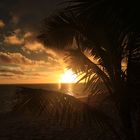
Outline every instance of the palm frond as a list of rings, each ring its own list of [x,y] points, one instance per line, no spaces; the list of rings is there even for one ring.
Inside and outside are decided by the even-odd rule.
[[[106,130],[108,130],[108,134],[109,133],[114,136],[118,139],[120,139],[119,135],[118,134],[111,124],[111,118],[110,118],[102,112],[92,108],[85,104],[81,102],[77,99],[71,96],[55,91],[49,91],[40,89],[36,89],[26,88],[24,87],[17,91],[17,101],[14,107],[14,112],[20,112],[22,115],[27,110],[31,112],[30,116],[34,117],[36,116],[40,117],[45,114],[45,120],[50,122],[51,121],[57,121],[54,123],[58,123],[61,125],[65,125],[67,129],[68,128],[70,127],[75,128],[75,127],[79,128],[78,126],[85,128],[85,126],[89,128],[92,128],[92,131],[96,131],[99,135],[94,135],[95,138],[100,135],[101,138],[103,134],[105,138],[106,136]]]
[[[38,36],[39,40],[43,42],[46,46],[51,47],[60,48],[60,49],[64,48],[73,43],[73,39],[76,33],[75,23],[77,23],[74,21],[75,19],[71,12],[63,13],[61,12],[57,14],[50,17],[46,19],[45,19],[44,23],[43,28],[40,35]]]
[[[84,79],[86,83],[86,89],[94,89],[94,88],[98,82],[98,84],[104,83],[108,91],[108,92],[112,93],[111,85],[110,80],[107,74],[102,70],[101,69],[98,65],[90,61],[81,51],[77,50],[69,50],[69,56],[68,54],[66,58],[65,57],[65,62],[68,63],[69,68],[73,68],[71,69],[77,73],[77,74],[81,72],[83,73],[83,77],[77,82],[79,82]]]

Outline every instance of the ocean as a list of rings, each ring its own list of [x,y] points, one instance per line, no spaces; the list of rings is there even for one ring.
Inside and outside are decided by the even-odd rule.
[[[81,84],[74,84],[70,83],[72,84],[66,83],[68,84],[1,84],[0,87],[0,113],[4,113],[8,112],[12,110],[14,97],[17,90],[21,87],[25,87],[37,89],[52,90],[58,91],[68,94],[72,96],[74,96],[78,98],[81,97],[86,96],[86,93],[84,93],[84,84],[80,83]]]

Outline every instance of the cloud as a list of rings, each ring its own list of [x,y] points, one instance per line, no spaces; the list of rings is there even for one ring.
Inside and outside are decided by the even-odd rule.
[[[5,26],[5,24],[3,20],[0,20],[0,29],[4,28]]]
[[[20,20],[18,16],[14,15],[12,15],[11,23],[14,23],[12,24],[17,25],[19,23],[19,19]]]
[[[22,55],[23,54],[17,53],[11,53],[7,52],[9,53],[0,52],[0,63],[13,64],[18,64],[31,65],[32,64],[32,60],[29,59]]]
[[[17,29],[13,30],[11,34],[7,36],[4,37],[4,43],[8,44],[9,45],[23,45],[27,42],[34,40],[35,40],[35,38],[32,32],[26,32],[23,30],[19,28],[15,28]]]
[[[32,41],[34,42],[26,42],[24,46],[24,49],[27,50],[35,52],[45,52],[46,51],[43,45],[40,43],[36,41]]]
[[[34,54],[38,54],[39,57],[40,55],[40,59],[43,59],[44,56],[44,59],[47,58],[47,60],[52,62],[57,60],[58,63],[58,59],[56,54],[53,50],[46,47],[41,43],[37,41],[37,40],[33,32],[26,32],[24,35],[24,44],[22,48],[22,50],[28,54],[31,54],[29,55],[33,54],[36,55]]]
[[[28,53],[32,52],[33,53],[46,53],[47,55],[47,50],[42,43],[38,42],[36,38],[36,36],[34,32],[25,32],[24,36],[23,34],[24,41],[23,50]]]
[[[22,31],[20,28],[18,28],[14,30],[14,32],[16,36],[20,36],[20,35]]]
[[[27,71],[29,70],[31,73],[31,70],[35,69],[36,72],[36,70],[41,71],[46,71],[46,69],[49,73],[49,71],[53,71],[61,69],[61,65],[58,60],[57,62],[56,59],[51,58],[45,61],[46,60],[33,60],[26,57],[20,53],[14,53],[6,52],[8,53],[2,52],[0,52],[0,65],[9,65],[9,66],[13,65],[17,67],[18,66],[22,68],[22,70]]]
[[[18,67],[13,66],[9,66],[9,65],[7,66],[0,66],[0,78],[4,78],[5,76],[5,80],[7,78],[8,80],[8,76],[11,77],[13,77],[13,79],[18,80],[19,80],[19,77],[21,80],[25,79],[23,80],[37,79],[45,77],[47,77],[47,75],[48,75],[46,71],[38,71],[37,67],[36,69],[32,69],[32,65],[30,68],[25,68],[17,66]]]
[[[9,80],[9,77],[13,77],[15,75],[3,73],[0,73],[0,77],[6,78],[6,76]]]
[[[9,53],[0,52],[0,63],[5,64],[3,63],[10,64],[25,65],[35,65],[39,66],[40,65],[44,66],[48,64],[48,63],[42,60],[38,61],[34,60],[32,60],[24,56],[20,53],[13,53],[7,52]]]
[[[22,38],[20,38],[15,35],[10,35],[12,36],[6,36],[4,39],[4,43],[11,45],[22,45],[24,43],[24,39]]]
[[[27,31],[29,32],[25,32],[24,37],[25,39],[29,39],[32,38],[33,34],[34,33]]]
[[[28,53],[29,52],[33,52],[37,53],[46,52],[46,49],[43,44],[39,43],[36,39],[35,33],[33,32],[26,31],[28,32],[26,32],[20,29],[21,28],[16,28],[18,29],[15,29],[11,35],[7,36],[4,37],[4,43],[10,45],[15,45],[19,46],[20,45],[24,51]]]
[[[1,16],[4,21],[0,19],[0,29],[3,28],[2,33],[1,45],[5,48],[0,50],[0,83],[4,82],[4,78],[5,79],[5,83],[21,82],[25,83],[36,82],[56,82],[59,74],[60,69],[62,69],[60,62],[55,53],[51,50],[45,47],[35,39],[40,29],[41,23],[42,25],[41,21],[47,16],[52,13],[52,12],[55,8],[57,3],[58,3],[63,0],[53,0],[49,1],[43,0],[38,1],[32,0],[14,0],[11,2],[7,0],[2,0],[0,3]],[[13,78],[12,81],[8,79]],[[35,77],[38,80],[34,80]],[[5,21],[7,21],[5,26]]]
[[[14,6],[10,11],[10,12],[12,16],[12,21],[16,21],[23,29],[30,31],[38,31],[38,29],[40,25],[42,20],[53,12],[57,7],[58,9],[58,3],[59,3],[64,0],[41,0],[37,1],[33,0],[18,0]]]
[[[12,45],[21,46],[21,49],[28,54],[33,53],[40,53],[40,56],[42,52],[43,53],[50,56],[51,54],[51,57],[56,57],[56,53],[53,50],[49,49],[42,44],[42,43],[37,40],[36,36],[37,36],[35,32],[27,31],[25,31],[19,28],[15,29],[11,35],[7,36],[4,37],[4,43],[10,45],[8,46]]]
[[[11,68],[0,68],[0,73],[5,73],[3,74],[7,73],[10,74],[8,73],[13,74],[24,75],[24,73],[21,69],[17,69],[13,68],[15,69]]]

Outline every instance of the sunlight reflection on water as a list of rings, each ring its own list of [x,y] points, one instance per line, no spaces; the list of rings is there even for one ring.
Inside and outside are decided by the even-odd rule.
[[[83,92],[83,86],[84,88],[83,84],[79,84],[75,85],[74,83],[58,83],[56,84],[24,84],[20,85],[14,84],[16,85],[0,85],[0,112],[6,112],[12,109],[11,108],[11,107],[13,103],[13,98],[15,95],[16,90],[21,87],[25,87],[38,89],[51,90],[59,91],[63,93],[65,93],[72,96],[77,97],[85,96],[86,93]]]
[[[82,94],[83,90],[83,86],[80,84],[81,85],[76,85],[73,83],[69,83],[63,84],[65,83],[59,83],[58,86],[58,90],[72,96],[77,96],[79,93],[79,95]]]

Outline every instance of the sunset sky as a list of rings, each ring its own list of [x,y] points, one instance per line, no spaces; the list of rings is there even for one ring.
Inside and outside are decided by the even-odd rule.
[[[0,57],[0,84],[9,83],[50,83],[54,82],[55,83],[59,81],[60,77],[64,70],[64,64],[60,55],[56,55],[53,51],[44,46],[37,41],[36,36],[38,35],[42,21],[46,17],[56,10],[56,8],[59,8],[59,4],[60,0],[38,0],[40,1],[34,0],[0,0]]]

